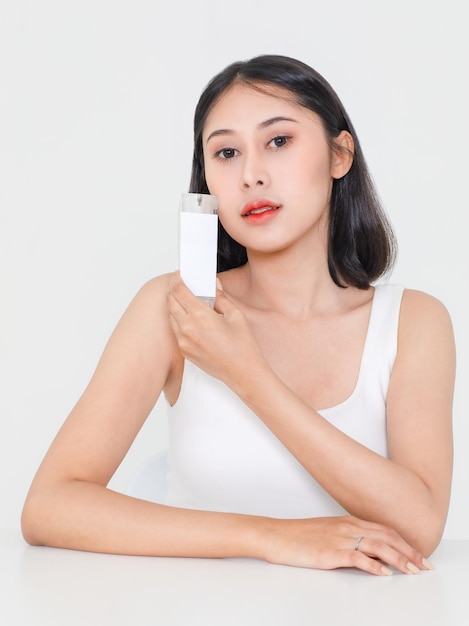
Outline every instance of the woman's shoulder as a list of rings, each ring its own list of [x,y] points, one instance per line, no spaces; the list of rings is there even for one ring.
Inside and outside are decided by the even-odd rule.
[[[441,300],[434,296],[426,292],[420,290],[406,288],[403,290],[402,305],[404,312],[411,316],[427,316],[432,317],[436,315],[440,316],[444,318],[449,318],[449,313],[447,308]]]
[[[162,300],[166,301],[166,298],[168,290],[168,285],[170,277],[169,273],[154,276],[143,283],[137,292],[136,297],[143,299],[147,299],[156,303]]]
[[[144,343],[149,343],[153,340],[160,342],[164,336],[171,336],[167,303],[168,285],[170,274],[162,274],[148,280],[138,289],[125,310],[117,326],[117,330],[128,337],[132,336],[135,341],[138,336],[144,336]]]
[[[116,327],[109,343],[113,346],[116,354],[125,354],[127,359],[134,358],[140,370],[150,372],[149,379],[156,380],[163,375],[162,385],[165,390],[174,377],[180,377],[182,357],[170,324],[167,300],[170,274],[162,274],[147,280],[138,290],[125,311]]]
[[[444,303],[436,297],[426,292],[414,289],[406,289],[403,292],[400,316],[400,321],[399,328],[400,338],[410,342],[421,341],[425,341],[433,343],[439,340],[449,343],[453,343],[453,331],[451,318],[448,310]]]
[[[140,286],[136,291],[124,313],[124,318],[129,316],[146,317],[158,315],[163,319],[167,318],[167,297],[170,274],[162,274],[149,279]]]
[[[383,283],[376,285],[376,289],[383,294],[387,294],[390,298],[393,294],[395,298],[402,296],[402,306],[418,310],[420,309],[427,310],[435,310],[448,311],[442,301],[427,292],[407,287],[400,283]]]

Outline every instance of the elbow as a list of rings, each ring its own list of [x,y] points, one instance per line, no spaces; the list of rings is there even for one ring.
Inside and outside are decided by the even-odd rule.
[[[21,515],[21,530],[23,538],[29,545],[36,546],[45,545],[45,541],[42,539],[43,535],[42,529],[44,525],[41,521],[43,518],[43,511],[44,507],[41,507],[40,498],[27,496]]]
[[[28,502],[26,502],[23,508],[21,516],[21,529],[22,535],[25,541],[30,545],[40,545],[36,535],[36,530],[34,522],[34,515],[31,515],[30,507]]]
[[[441,515],[433,514],[435,515],[429,515],[423,519],[421,521],[418,525],[413,527],[411,535],[407,541],[426,558],[430,557],[439,545],[443,536],[446,521],[446,517],[442,519]]]
[[[425,558],[430,558],[437,548],[441,540],[441,536],[439,537],[434,537],[416,542],[412,543],[416,549]]]
[[[420,547],[420,552],[425,558],[429,558],[435,551],[438,547],[441,541],[443,535],[442,531],[441,533],[435,534],[423,541]]]

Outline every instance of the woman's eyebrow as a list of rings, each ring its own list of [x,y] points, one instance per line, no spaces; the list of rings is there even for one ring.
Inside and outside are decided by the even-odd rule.
[[[260,129],[266,128],[275,124],[282,121],[287,121],[297,123],[297,121],[293,118],[282,116],[275,116],[277,117],[270,118],[258,124],[257,128]],[[207,143],[213,138],[219,136],[234,135],[235,131],[231,129],[219,129],[215,130],[208,135],[206,142]]]
[[[293,122],[298,123],[296,122],[298,121],[293,118],[282,116],[277,116],[264,121],[258,125],[258,128],[265,128],[270,126],[278,122],[285,121]]]
[[[209,134],[208,138],[207,136],[206,143],[207,143],[213,138],[218,136],[227,135],[233,135],[235,131],[228,129],[218,129]]]

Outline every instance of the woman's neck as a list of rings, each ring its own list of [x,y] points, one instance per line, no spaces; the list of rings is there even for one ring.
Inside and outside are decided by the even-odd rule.
[[[235,294],[245,305],[258,309],[275,312],[294,318],[303,318],[313,314],[319,314],[336,310],[342,301],[345,290],[335,285],[330,276],[327,263],[327,255],[322,251],[298,254],[290,250],[285,250],[271,255],[248,253],[248,263],[238,270],[235,290]]]

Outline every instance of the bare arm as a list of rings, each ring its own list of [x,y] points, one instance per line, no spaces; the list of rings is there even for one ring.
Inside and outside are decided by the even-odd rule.
[[[167,304],[167,277],[161,277],[146,284],[127,309],[108,342],[91,381],[54,440],[33,481],[23,509],[22,528],[25,539],[32,544],[111,553],[154,555],[215,557],[257,555],[257,530],[260,520],[248,517],[186,510],[163,506],[143,501],[109,490],[106,486],[126,453],[162,390],[177,386],[178,371],[181,355],[168,321]]]
[[[178,344],[170,326],[167,307],[167,277],[161,277],[144,286],[126,311],[109,341],[90,383],[54,440],[33,481],[23,509],[22,528],[25,539],[32,544],[111,553],[197,557],[255,557],[286,564],[327,569],[338,567],[356,567],[377,575],[390,573],[376,557],[406,573],[427,567],[421,554],[396,533],[380,525],[353,518],[328,518],[308,520],[277,520],[251,516],[181,509],[147,502],[111,491],[106,486],[131,444],[162,390],[177,387],[181,357]],[[364,534],[375,537],[365,553],[354,550],[356,538]],[[214,313],[204,306],[203,313]]]
[[[388,526],[393,529],[424,554],[430,554],[439,543],[447,515],[452,471],[452,422],[451,418],[455,363],[454,346],[451,324],[447,312],[437,300],[418,292],[406,292],[402,306],[398,353],[389,389],[387,423],[389,447],[389,459],[384,458],[353,440],[330,424],[285,385],[272,370],[260,352],[243,315],[223,294],[219,294],[217,304],[220,315],[205,325],[203,312],[191,303],[190,296],[176,280],[174,284],[173,324],[183,352],[211,374],[225,381],[260,418],[325,489],[352,515]],[[201,342],[206,347],[200,352]]]

